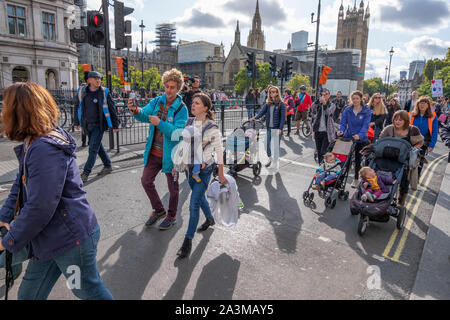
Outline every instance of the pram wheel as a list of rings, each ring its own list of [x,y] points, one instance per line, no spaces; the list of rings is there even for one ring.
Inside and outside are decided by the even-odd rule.
[[[369,217],[361,215],[360,218],[358,226],[358,234],[361,236],[363,236],[366,231],[367,227],[369,223]]]
[[[261,162],[258,161],[256,164],[252,165],[253,173],[255,177],[259,176],[261,172],[262,165]]]
[[[325,202],[326,209],[327,208],[334,209],[334,206],[335,208],[337,202],[336,199],[328,198],[327,198]]]
[[[347,191],[342,191],[344,190],[340,191],[338,195],[339,199],[343,201],[347,201],[349,198],[349,192]]]
[[[397,229],[401,230],[403,228],[406,216],[406,209],[405,207],[401,207],[399,210],[399,213],[397,217],[397,221],[396,225]]]

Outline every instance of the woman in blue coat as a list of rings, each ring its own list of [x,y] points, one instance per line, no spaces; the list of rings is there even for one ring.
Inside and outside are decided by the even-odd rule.
[[[273,133],[278,137],[278,145],[274,145],[278,148],[278,150],[275,150],[275,158],[278,158],[279,153],[279,146],[286,118],[286,107],[285,103],[281,99],[281,93],[279,88],[272,85],[269,89],[269,94],[265,104],[260,111],[254,118],[250,119],[251,122],[266,115],[266,125],[267,129],[266,144],[266,149],[269,160],[265,167],[270,167],[273,161],[272,154],[271,143]]]
[[[352,105],[351,105],[345,109],[341,117],[340,128],[336,135],[346,138],[351,138],[356,143],[355,150],[355,178],[352,184],[352,188],[356,188],[358,184],[359,172],[361,165],[362,156],[360,152],[368,143],[368,130],[372,115],[369,107],[362,104],[362,100],[363,96],[362,92],[357,90],[351,94]]]
[[[75,281],[70,281],[72,291],[79,299],[113,299],[112,295],[102,282],[96,264],[97,245],[100,237],[100,229],[95,215],[87,200],[75,155],[76,143],[72,137],[61,128],[57,128],[58,108],[48,91],[37,84],[27,83],[14,83],[4,90],[4,108],[2,114],[2,131],[10,140],[24,143],[14,149],[19,161],[19,173],[8,198],[0,211],[0,227],[4,227],[9,231],[0,243],[0,251],[7,250],[14,255],[22,252],[25,247],[30,248],[30,260],[18,292],[18,299],[37,300],[46,299],[61,274]],[[19,198],[20,213],[17,214],[16,202]]]
[[[418,127],[421,133],[424,137],[424,144],[422,147],[422,159],[419,165],[418,171],[419,179],[425,162],[425,155],[433,151],[435,147],[437,141],[439,128],[437,116],[435,112],[433,112],[431,107],[432,103],[432,99],[426,96],[421,96],[410,114],[411,120],[410,124]]]

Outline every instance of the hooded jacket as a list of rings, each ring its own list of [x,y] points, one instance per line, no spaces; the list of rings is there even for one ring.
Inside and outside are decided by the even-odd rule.
[[[20,183],[20,172],[25,175],[26,180],[22,187],[23,198],[20,214],[1,243],[9,252],[16,253],[24,248],[27,244],[31,244],[32,258],[39,260],[46,261],[64,253],[78,245],[92,233],[97,225],[97,219],[86,197],[86,193],[82,188],[82,183],[75,153],[76,143],[72,136],[59,127],[57,131],[69,141],[67,142],[52,136],[44,136],[37,139],[31,144],[25,156],[24,144],[17,146],[14,150],[19,161],[19,173],[8,197],[0,212],[0,221],[9,223],[13,220]]]
[[[160,121],[158,128],[164,135],[163,149],[162,168],[162,173],[171,173],[173,168],[172,154],[174,149],[178,144],[188,118],[188,109],[184,105],[174,117],[175,113],[183,103],[182,97],[178,94],[176,99],[168,109],[166,121]],[[151,100],[149,104],[143,108],[139,108],[139,113],[135,114],[134,117],[141,122],[150,123],[149,118],[149,116],[157,116],[160,109],[160,103],[164,103],[164,108],[166,107],[167,99],[165,93],[163,95],[152,100]],[[151,124],[150,124],[148,134],[146,148],[144,154],[144,165],[147,165],[148,159],[153,142],[155,127]]]

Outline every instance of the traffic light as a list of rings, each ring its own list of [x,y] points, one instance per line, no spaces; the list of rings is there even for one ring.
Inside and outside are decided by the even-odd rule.
[[[285,71],[284,75],[285,77],[285,81],[288,81],[292,74],[293,66],[293,61],[287,60],[286,59],[285,66]]]
[[[70,32],[70,41],[74,43],[87,43],[88,41],[88,28],[84,26],[83,26],[79,29],[71,29]]]
[[[127,57],[123,57],[123,66],[124,78],[125,82],[129,83],[128,70],[128,59]]]
[[[270,65],[271,76],[274,77],[276,77],[277,67],[277,61],[276,63],[277,58],[276,55],[273,55],[269,57]]]
[[[325,65],[324,65],[322,69],[319,81],[320,86],[321,85],[325,85],[327,81],[328,77],[328,73],[333,70],[332,69],[332,68]]]
[[[253,52],[247,52],[247,56],[248,56],[247,60],[247,64],[248,76],[252,78],[255,71],[255,53]]]
[[[114,0],[114,12],[115,34],[115,45],[116,49],[131,48],[132,42],[131,35],[125,35],[131,33],[131,21],[127,20],[125,22],[124,17],[132,13],[134,10],[133,8],[125,7],[123,2]]]
[[[105,29],[104,16],[98,11],[87,11],[87,21],[88,27],[87,25],[88,37],[88,43],[94,46],[104,45],[105,39]]]
[[[282,65],[279,73],[278,74],[278,78],[283,79],[285,76],[285,61],[282,61]]]

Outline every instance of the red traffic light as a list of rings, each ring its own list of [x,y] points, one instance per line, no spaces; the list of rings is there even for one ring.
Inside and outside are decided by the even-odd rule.
[[[93,19],[94,21],[94,25],[98,27],[99,26],[103,23],[103,16],[98,14],[96,15],[95,15]]]

